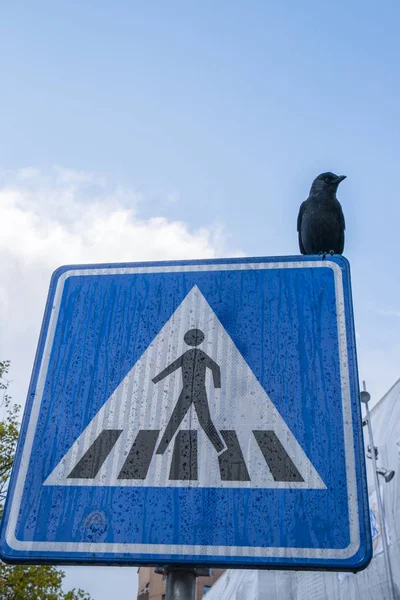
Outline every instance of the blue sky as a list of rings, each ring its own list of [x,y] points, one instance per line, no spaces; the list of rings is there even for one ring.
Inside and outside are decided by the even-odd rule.
[[[369,260],[372,233],[379,235],[379,250],[391,255],[398,211],[394,190],[398,155],[398,8],[394,2],[378,8],[374,2],[351,3],[297,2],[270,3],[182,2],[122,3],[19,2],[8,8],[2,23],[3,73],[0,163],[7,167],[35,166],[46,169],[52,164],[98,173],[110,181],[134,187],[146,196],[143,215],[161,214],[196,225],[218,220],[225,225],[233,246],[240,246],[246,254],[295,253],[298,245],[293,230],[298,205],[307,193],[312,179],[319,171],[329,169],[349,175],[340,192],[348,224],[347,254],[354,259],[362,253]],[[165,206],[165,195],[179,198]],[[374,205],[378,202],[383,215],[378,216]]]
[[[297,253],[296,217],[299,205],[307,195],[312,179],[321,171],[329,170],[349,176],[338,190],[347,222],[346,254],[352,267],[360,374],[378,398],[400,377],[400,294],[398,247],[400,213],[398,183],[400,136],[399,103],[400,8],[398,2],[347,1],[244,1],[74,2],[19,1],[3,6],[0,28],[1,60],[0,129],[0,194],[6,242],[0,248],[3,263],[2,318],[10,321],[10,328],[1,339],[1,354],[13,360],[14,398],[23,403],[50,272],[63,262],[98,262],[98,227],[89,240],[86,236],[93,210],[100,206],[105,221],[118,220],[114,229],[102,228],[101,246],[108,249],[110,260],[157,259],[159,248],[150,247],[147,255],[135,241],[141,232],[154,233],[154,219],[164,219],[162,229],[157,229],[164,258],[230,255],[284,255]],[[40,244],[60,232],[52,243],[69,250],[59,254]],[[39,291],[27,308],[24,281]],[[126,248],[114,248],[119,226]],[[178,226],[179,245],[170,240]],[[10,316],[19,301],[19,315]]]

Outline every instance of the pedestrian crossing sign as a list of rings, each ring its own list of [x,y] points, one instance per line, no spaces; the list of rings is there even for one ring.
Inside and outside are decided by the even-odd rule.
[[[289,257],[61,267],[53,276],[2,528],[2,557],[10,561],[134,564],[180,564],[299,568],[362,569],[370,559],[370,545],[348,261],[341,257]]]

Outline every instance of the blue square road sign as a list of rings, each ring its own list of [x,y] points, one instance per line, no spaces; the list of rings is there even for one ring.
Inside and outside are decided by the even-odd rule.
[[[278,568],[362,569],[369,563],[371,552],[349,268],[345,258],[289,257],[61,267],[53,276],[2,525],[1,554],[5,560],[16,562],[221,565]]]

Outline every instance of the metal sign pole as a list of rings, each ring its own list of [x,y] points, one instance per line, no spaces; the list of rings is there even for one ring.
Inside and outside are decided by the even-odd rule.
[[[197,575],[195,569],[190,570],[188,569],[183,570],[175,569],[167,569],[166,596],[166,600],[195,600],[196,580]]]
[[[210,577],[210,569],[206,567],[189,568],[176,566],[166,566],[164,567],[157,567],[154,569],[156,573],[164,575],[167,579],[166,584],[166,596],[165,600],[195,600],[196,586],[196,578],[200,576],[206,577]]]

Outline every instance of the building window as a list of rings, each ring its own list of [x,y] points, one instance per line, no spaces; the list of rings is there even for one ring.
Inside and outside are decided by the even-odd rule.
[[[211,586],[206,586],[208,585],[204,586],[204,592],[202,593],[206,594],[211,588]]]

